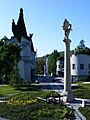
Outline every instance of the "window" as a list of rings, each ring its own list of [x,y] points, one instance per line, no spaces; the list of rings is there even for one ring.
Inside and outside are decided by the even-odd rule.
[[[84,64],[80,64],[80,70],[83,70],[84,68]]]
[[[72,69],[75,69],[75,64],[72,64]]]
[[[88,64],[88,69],[90,72],[90,64]]]
[[[60,68],[60,65],[58,65],[58,68]]]

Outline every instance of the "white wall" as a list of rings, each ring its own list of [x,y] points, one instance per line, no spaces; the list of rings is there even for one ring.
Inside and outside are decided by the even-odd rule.
[[[36,64],[36,60],[35,57],[36,53],[32,51],[31,52],[31,62],[32,66],[31,64],[31,69],[35,69]]]
[[[25,74],[24,67],[24,63],[21,59],[18,64],[19,71],[20,75],[21,78],[25,79]]]
[[[60,65],[61,63],[59,59],[56,63],[57,68],[56,66],[56,72],[60,71]]]
[[[31,82],[31,57],[32,59],[31,52],[31,45],[30,41],[29,41],[23,37],[21,39],[21,43],[18,42],[16,38],[12,39],[11,42],[12,43],[18,44],[22,49],[21,54],[21,59],[18,64],[20,75],[24,80],[30,80]],[[33,58],[34,60],[34,57]]]
[[[71,58],[71,75],[76,75],[74,76],[83,75],[88,75],[89,71],[88,64],[90,64],[90,55],[80,54],[76,55],[72,55]],[[80,68],[80,64],[84,64],[84,69],[81,70]],[[73,69],[73,64],[75,64],[75,69]]]

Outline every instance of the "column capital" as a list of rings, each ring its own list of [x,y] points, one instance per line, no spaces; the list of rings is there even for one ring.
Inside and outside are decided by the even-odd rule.
[[[71,43],[71,40],[69,39],[64,39],[63,42],[67,43]]]

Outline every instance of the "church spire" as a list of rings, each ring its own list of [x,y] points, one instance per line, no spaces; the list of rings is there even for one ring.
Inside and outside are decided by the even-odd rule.
[[[21,42],[21,38],[22,36],[26,38],[27,38],[27,34],[25,25],[23,15],[23,9],[22,8],[20,9],[19,18],[17,22],[17,24],[16,26],[14,21],[13,19],[12,26],[12,31],[14,35],[14,37],[16,37],[17,38],[19,42]]]

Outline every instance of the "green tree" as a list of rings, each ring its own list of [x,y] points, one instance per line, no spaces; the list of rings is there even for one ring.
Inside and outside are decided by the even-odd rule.
[[[85,41],[83,40],[82,39],[77,47],[80,49],[85,49]]]
[[[75,48],[74,53],[75,55],[80,54],[89,54],[90,56],[90,49],[89,48],[85,46],[85,41],[83,40],[81,40],[78,46]]]
[[[41,58],[37,58],[36,61],[36,70],[37,74],[43,75],[44,73],[44,69],[45,61]]]
[[[57,51],[58,50],[54,50],[51,54],[50,56],[49,54],[48,60],[48,64],[49,74],[53,73],[53,75],[56,75],[56,62],[58,58],[60,55]]]
[[[2,71],[2,75],[3,79],[6,83],[9,83],[10,79],[10,74],[12,71],[15,65],[15,59],[17,63],[18,63],[20,59],[20,55],[21,49],[18,45],[12,44],[5,44],[2,46],[0,46],[0,60],[3,65]]]
[[[4,44],[2,45],[7,45],[9,41],[9,40],[5,35],[1,40],[1,42]]]
[[[15,60],[15,64],[12,71],[10,73],[10,78],[9,85],[10,85],[18,89],[19,89],[19,88],[22,84],[22,78],[21,80],[19,70],[17,65],[16,58]]]

